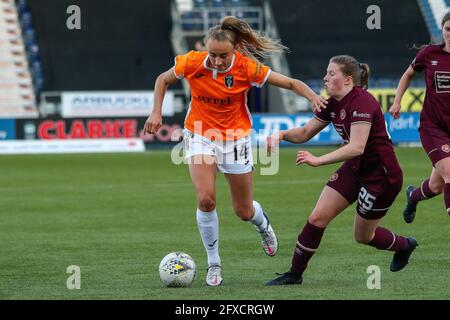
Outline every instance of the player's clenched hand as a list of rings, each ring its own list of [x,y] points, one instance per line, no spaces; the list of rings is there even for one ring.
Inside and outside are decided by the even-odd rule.
[[[311,100],[310,102],[311,102],[313,109],[316,112],[320,112],[322,109],[326,109],[328,102],[326,99],[319,95],[314,95]]]
[[[144,127],[144,133],[155,134],[159,130],[162,125],[162,115],[157,113],[153,113],[153,111],[146,121]]]
[[[321,165],[319,158],[306,151],[299,150],[297,153],[296,165],[305,164],[307,164],[313,167],[316,167]]]
[[[279,132],[277,132],[267,137],[267,141],[266,145],[268,154],[270,155],[272,151],[276,149],[279,145],[282,139],[282,134]]]
[[[392,103],[394,104],[390,107],[389,112],[395,119],[399,118],[401,108],[401,104],[399,103]]]

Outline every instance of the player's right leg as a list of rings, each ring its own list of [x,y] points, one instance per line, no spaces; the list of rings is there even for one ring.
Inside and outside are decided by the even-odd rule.
[[[406,223],[412,223],[415,219],[417,203],[420,201],[430,199],[443,192],[444,185],[444,181],[437,169],[433,168],[430,178],[425,180],[421,183],[420,187],[416,188],[413,186],[408,186],[406,190],[406,195],[407,203],[403,213],[404,219]]]
[[[379,250],[383,250],[394,251],[395,253],[391,262],[390,269],[393,273],[402,270],[409,262],[409,258],[418,245],[417,240],[412,237],[406,237],[396,234],[390,230],[379,225],[381,218],[375,219],[371,219],[371,215],[375,212],[369,212],[366,214],[362,215],[358,212],[355,217],[354,233],[356,241],[376,248]],[[377,211],[375,214],[379,213],[381,211]]]
[[[252,171],[244,174],[235,174],[225,173],[225,176],[229,184],[233,207],[236,213],[242,220],[251,222],[255,227],[261,238],[261,244],[264,252],[269,256],[275,256],[278,250],[278,240],[270,222],[268,215],[264,211],[259,203],[253,200],[252,181]]]
[[[221,262],[219,254],[219,226],[216,208],[215,191],[215,184],[217,168],[214,156],[206,154],[194,154],[188,158],[189,168],[191,179],[195,188],[197,196],[197,209],[196,216],[198,227],[204,247],[206,251],[208,259],[208,269],[206,279],[207,286],[218,286],[222,283],[221,266]]]
[[[435,164],[435,166],[445,183],[444,187],[443,188],[444,198],[444,202],[446,211],[450,217],[450,146],[448,145],[447,144],[448,152],[448,157],[442,159]]]
[[[254,225],[261,238],[261,243],[263,251],[269,256],[275,256],[278,250],[278,239],[267,214],[263,209],[259,202],[255,201],[253,197],[253,163],[251,141],[251,137],[247,136],[235,141],[229,141],[218,146],[216,154],[219,160],[218,170],[224,173],[226,179],[229,185],[233,207],[236,215],[244,221],[248,221]]]
[[[434,128],[433,130],[434,134],[432,135],[425,130],[419,131],[421,142],[434,168],[430,179],[423,182],[420,188],[414,189],[408,186],[409,193],[407,193],[408,204],[404,213],[405,221],[409,223],[412,222],[415,216],[415,205],[418,201],[431,198],[443,192],[444,192],[444,199],[447,210],[447,213],[450,205],[450,138],[446,132],[440,131],[440,129]]]
[[[315,207],[298,238],[292,259],[290,270],[279,277],[265,283],[269,286],[281,285],[301,284],[303,279],[302,275],[305,270],[310,259],[318,248],[327,225],[341,212],[350,205],[350,202],[345,198],[336,190],[328,186],[325,186]]]

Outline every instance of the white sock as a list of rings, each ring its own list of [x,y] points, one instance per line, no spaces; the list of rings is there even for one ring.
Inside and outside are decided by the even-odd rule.
[[[216,208],[211,212],[204,212],[199,209],[197,209],[196,217],[199,230],[207,255],[208,259],[208,266],[215,264],[222,264],[219,256],[219,231],[218,218]]]
[[[265,216],[264,215],[263,210],[261,206],[257,201],[253,201],[253,205],[255,212],[253,217],[250,221],[254,224],[258,231],[261,232],[265,230],[268,226],[268,222]]]

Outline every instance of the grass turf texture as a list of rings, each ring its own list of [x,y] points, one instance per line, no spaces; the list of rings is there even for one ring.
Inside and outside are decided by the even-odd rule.
[[[290,299],[449,299],[450,260],[449,251],[450,222],[444,209],[442,196],[420,203],[416,220],[412,225],[404,224],[402,216],[406,195],[402,192],[381,224],[399,234],[417,237],[420,246],[414,253],[408,266],[398,273],[390,273],[389,266],[393,253],[358,244],[353,239],[354,204],[328,226],[318,251],[310,263],[301,286],[283,287],[265,287],[264,282],[275,277],[275,272],[288,271],[296,239],[315,203],[323,186],[338,165],[315,168],[295,166],[295,148],[280,151],[280,172],[273,176],[261,176],[258,165],[254,178],[254,196],[269,214],[280,243],[279,253],[274,257],[265,256],[260,245],[260,238],[251,224],[240,221],[232,211],[228,187],[222,174],[217,175],[217,206],[220,224],[220,247],[224,281],[221,287],[211,288],[205,285],[206,257],[197,228],[195,216],[196,200],[186,165],[172,165],[168,150],[135,154],[52,155],[0,156],[1,179],[0,194],[0,299]],[[197,276],[190,288],[171,289],[163,287],[158,274],[159,261],[170,251],[184,251],[193,257],[197,265]],[[431,173],[431,165],[421,148],[396,148],[405,175],[404,190],[408,184],[417,185]],[[367,268],[370,264],[381,267],[381,290],[367,290]],[[81,290],[68,290],[66,268],[77,264],[81,269]],[[327,148],[309,148],[315,154],[322,154],[333,149]]]

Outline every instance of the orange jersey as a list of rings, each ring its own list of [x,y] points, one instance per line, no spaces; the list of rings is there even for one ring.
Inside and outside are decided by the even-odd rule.
[[[183,55],[175,56],[175,74],[178,79],[186,78],[189,83],[191,92],[191,102],[185,122],[185,128],[195,133],[212,140],[236,140],[242,137],[249,135],[252,127],[252,120],[247,104],[247,92],[253,86],[262,87],[270,74],[270,68],[247,57],[235,50],[231,66],[222,72],[207,66],[208,52],[191,51]]]

